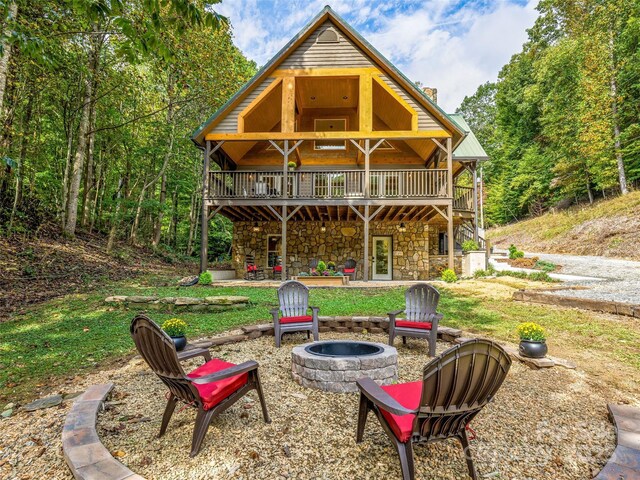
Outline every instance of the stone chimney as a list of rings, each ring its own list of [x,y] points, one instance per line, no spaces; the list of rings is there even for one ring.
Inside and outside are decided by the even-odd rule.
[[[435,103],[437,104],[437,88],[425,87],[423,87],[423,90],[428,97]]]

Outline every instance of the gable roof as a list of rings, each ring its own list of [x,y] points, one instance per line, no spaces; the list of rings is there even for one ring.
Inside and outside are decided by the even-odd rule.
[[[489,157],[473,132],[461,114],[457,113],[453,114],[449,114],[449,117],[458,124],[460,128],[466,131],[467,135],[453,151],[453,160],[487,160]]]
[[[232,110],[233,106],[264,80],[286,58],[327,19],[331,20],[339,30],[353,41],[384,70],[392,77],[417,101],[421,104],[438,120],[454,133],[454,149],[463,139],[467,133],[421,90],[332,9],[328,5],[304,27],[232,97],[194,132],[191,138],[198,145],[203,146],[205,135],[227,114]]]

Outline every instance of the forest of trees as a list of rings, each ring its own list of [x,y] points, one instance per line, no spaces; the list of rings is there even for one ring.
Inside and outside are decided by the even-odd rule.
[[[189,139],[193,130],[236,92],[256,71],[255,63],[247,60],[233,44],[229,23],[199,0],[0,0],[2,24],[0,70],[0,235],[34,234],[47,227],[71,237],[79,230],[104,233],[111,249],[116,240],[162,248],[188,255],[198,252],[202,154]],[[231,237],[231,225],[218,215],[210,235],[212,255],[224,254]]]
[[[612,195],[625,194],[640,183],[640,3],[636,0],[542,0],[537,7],[541,15],[528,33],[528,41],[501,71],[497,82],[481,85],[473,96],[465,98],[458,111],[463,114],[490,156],[483,168],[486,191],[486,220],[489,225],[510,222],[531,214],[539,214],[550,208]]]

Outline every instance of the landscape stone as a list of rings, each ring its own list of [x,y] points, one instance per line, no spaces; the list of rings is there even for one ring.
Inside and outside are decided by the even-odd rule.
[[[177,306],[188,305],[198,305],[202,303],[202,299],[198,298],[188,297],[177,297],[175,301],[175,305]]]
[[[8,418],[12,415],[13,411],[13,409],[6,409],[8,410],[4,410],[0,415],[3,418]]]
[[[49,408],[55,406],[60,405],[64,398],[60,395],[52,395],[54,396],[45,397],[32,402],[24,406],[24,410],[29,412],[41,409]]]

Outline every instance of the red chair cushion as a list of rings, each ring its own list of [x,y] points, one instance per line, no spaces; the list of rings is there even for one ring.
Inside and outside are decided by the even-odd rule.
[[[427,330],[432,330],[432,323],[430,322],[406,321],[408,320],[396,320],[395,325],[397,326],[395,327],[411,328]]]
[[[382,386],[382,388],[405,408],[413,409],[417,409],[420,403],[422,391],[422,381],[416,381],[407,383]],[[381,409],[381,413],[400,442],[404,443],[409,440],[413,432],[413,423],[416,415],[412,414],[402,415],[396,415]]]
[[[273,267],[273,271],[277,272],[281,272],[282,271],[282,267],[280,264],[279,266],[275,266]]]
[[[257,271],[257,266],[253,265],[248,265],[247,268],[247,272],[252,272]]]
[[[343,271],[343,273],[347,273],[348,274],[353,273],[355,272],[355,268],[344,268]]]
[[[248,372],[234,376],[205,384],[193,384],[198,391],[203,402],[203,407],[205,411],[213,408],[247,383],[248,379]],[[235,364],[218,359],[212,359],[188,374],[187,377],[192,378],[199,378],[235,366]]]
[[[312,322],[313,318],[312,316],[306,315],[304,316],[300,316],[284,317],[280,318],[280,324],[301,323]]]

